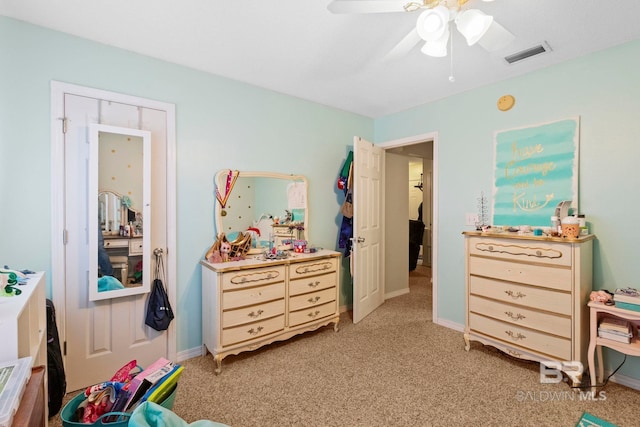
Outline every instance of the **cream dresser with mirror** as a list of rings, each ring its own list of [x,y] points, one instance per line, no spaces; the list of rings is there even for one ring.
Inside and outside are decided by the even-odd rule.
[[[587,304],[592,287],[592,255],[593,235],[572,239],[519,235],[515,233],[497,233],[465,232],[466,262],[466,322],[465,335],[466,349],[470,350],[470,341],[475,340],[495,347],[514,357],[538,361],[578,361],[587,366],[587,349],[589,342],[589,314]]]
[[[341,254],[335,251],[321,250],[312,254],[292,254],[289,258],[281,260],[263,260],[259,257],[244,260],[212,264],[202,260],[202,306],[204,353],[211,352],[216,362],[216,373],[220,373],[222,359],[226,356],[256,349],[273,342],[287,339],[304,332],[314,330],[332,323],[337,332],[339,319],[338,291],[339,287],[339,261]]]
[[[216,204],[215,209],[216,229],[232,241],[238,232],[253,230],[259,243],[251,249],[246,259],[215,263],[201,260],[202,283],[203,353],[211,352],[216,362],[216,373],[220,373],[222,359],[226,356],[254,350],[270,343],[288,339],[296,335],[331,324],[338,330],[339,315],[340,252],[322,249],[312,253],[285,252],[288,256],[281,259],[268,259],[264,253],[270,245],[277,249],[285,248],[277,238],[292,237],[279,235],[284,229],[289,233],[295,228],[295,238],[309,240],[309,217],[307,198],[308,187],[306,177],[268,172],[251,172],[223,170],[216,175]],[[292,213],[290,218],[275,224],[273,218],[286,218],[285,213]]]

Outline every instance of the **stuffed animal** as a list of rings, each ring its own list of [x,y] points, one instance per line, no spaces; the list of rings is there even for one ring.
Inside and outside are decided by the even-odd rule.
[[[612,302],[612,296],[609,292],[602,290],[598,290],[600,291],[592,291],[590,295],[590,300],[593,301],[606,304]]]
[[[226,261],[223,257],[222,246],[224,244],[228,245],[228,249],[226,253],[228,262],[229,258],[229,254],[231,246],[226,237],[225,233],[220,233],[217,239],[211,247],[206,253],[205,258],[208,262],[213,263],[220,263]]]
[[[221,257],[223,262],[227,262],[230,261],[231,244],[227,241],[223,241],[220,245],[220,251]]]

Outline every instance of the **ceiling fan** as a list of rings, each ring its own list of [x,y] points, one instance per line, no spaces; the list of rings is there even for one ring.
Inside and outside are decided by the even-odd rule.
[[[428,56],[439,57],[448,56],[447,46],[451,37],[450,24],[454,23],[457,29],[465,38],[469,46],[478,44],[488,51],[495,51],[505,47],[515,39],[514,35],[494,20],[494,18],[478,9],[467,9],[467,4],[472,0],[424,0],[420,1],[394,0],[333,0],[327,7],[330,12],[338,14],[388,13],[397,12],[420,12],[417,19],[416,26],[386,55],[387,59],[395,58],[407,53],[419,43],[424,42],[421,51]]]

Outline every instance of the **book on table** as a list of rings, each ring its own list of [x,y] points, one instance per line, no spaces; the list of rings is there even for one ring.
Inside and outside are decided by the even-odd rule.
[[[629,333],[631,330],[631,325],[629,321],[625,319],[618,317],[610,316],[606,316],[601,319],[599,325],[599,329],[607,330],[616,331],[624,333]]]
[[[619,288],[614,291],[613,298],[615,302],[621,302],[629,304],[640,305],[640,293],[637,289],[631,288],[627,288],[623,289]]]
[[[619,301],[615,301],[615,307],[618,308],[633,311],[640,312],[640,304],[635,304]]]
[[[630,343],[634,334],[630,333],[626,334],[609,330],[598,329],[598,335],[600,338],[604,338],[623,343]]]

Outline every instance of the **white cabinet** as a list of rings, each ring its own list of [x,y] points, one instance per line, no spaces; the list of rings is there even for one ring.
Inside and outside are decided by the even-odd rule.
[[[284,260],[267,260],[251,259],[213,264],[202,260],[202,306],[204,351],[212,352],[217,365],[215,373],[220,373],[222,359],[226,356],[256,349],[264,345],[291,337],[333,323],[336,331],[339,320],[338,293],[339,283],[338,252],[323,250],[313,254],[295,254]]]
[[[2,345],[0,345],[0,362],[15,360],[24,357],[31,356],[35,366],[47,364],[46,315],[46,282],[44,273],[37,273],[28,276],[27,284],[23,285],[16,285],[15,288],[23,292],[19,295],[8,297],[0,297],[0,329],[2,333]]]
[[[574,239],[540,237],[501,233],[491,234],[476,232],[465,232],[466,256],[466,325],[464,337],[469,351],[471,339],[496,347],[514,357],[538,361],[578,361],[587,366],[587,347],[589,343],[589,315],[587,305],[592,287],[592,235]]]

